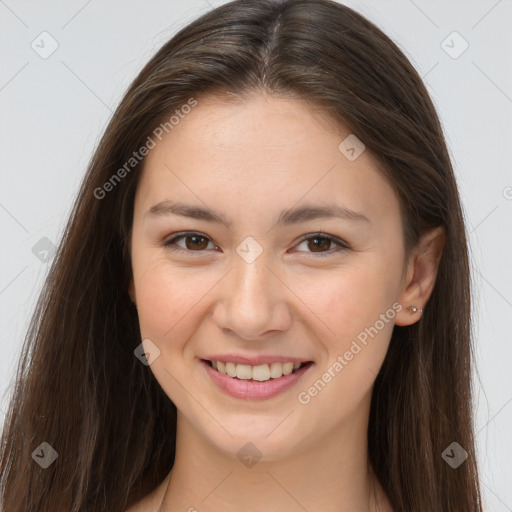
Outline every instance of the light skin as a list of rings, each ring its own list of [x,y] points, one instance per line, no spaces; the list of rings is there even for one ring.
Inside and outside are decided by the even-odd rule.
[[[404,268],[404,245],[398,198],[379,172],[368,149],[352,162],[337,147],[351,133],[310,103],[291,97],[284,98],[256,92],[248,98],[231,101],[212,95],[198,97],[198,104],[149,154],[136,192],[131,250],[133,277],[129,291],[140,315],[141,339],[150,339],[161,353],[148,368],[178,409],[176,465],[159,487],[129,511],[268,512],[391,511],[390,504],[368,465],[367,430],[373,383],[386,354],[394,324],[402,326],[417,322],[422,314],[405,311],[406,305],[425,307],[433,288],[445,237],[440,227],[426,233]],[[294,387],[275,397],[258,401],[230,397],[213,383],[199,360],[211,353],[287,354],[315,363]],[[306,404],[299,403],[298,394],[307,390],[349,349],[354,339],[390,309],[395,316],[381,328],[324,388]],[[283,209],[334,204],[363,214],[368,220],[320,217],[284,225],[275,223]],[[221,215],[232,224],[174,215],[146,215],[151,207],[163,201],[187,203]],[[255,239],[263,252],[250,264],[235,251],[247,236]],[[249,441],[258,448],[262,459],[249,468],[236,455]],[[318,232],[336,237],[350,247],[344,250],[336,243],[313,236]],[[195,232],[167,247],[162,244],[183,231]],[[391,307],[396,302],[405,308],[398,312]]]

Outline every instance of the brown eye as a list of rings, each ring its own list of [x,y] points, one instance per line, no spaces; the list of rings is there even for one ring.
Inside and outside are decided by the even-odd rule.
[[[332,242],[330,239],[318,237],[313,237],[315,238],[310,238],[307,242],[308,248],[312,250],[312,252],[322,252],[323,250],[327,250],[329,249]]]
[[[204,236],[199,233],[184,233],[175,236],[163,243],[164,246],[169,249],[174,251],[191,252],[204,252],[204,250],[208,248],[208,243],[213,246],[209,248],[215,248],[215,247],[208,237]]]
[[[197,249],[204,249],[208,246],[208,241],[205,237],[201,236],[193,235],[195,236],[187,236],[183,237],[186,241],[185,245],[187,249],[192,249],[190,250]]]
[[[318,233],[320,234],[315,234],[304,237],[297,247],[305,246],[304,248],[305,252],[315,253],[319,256],[329,256],[344,250],[348,250],[349,248],[348,244],[337,238],[330,235],[326,235]],[[304,252],[300,248],[298,252]],[[338,247],[332,248],[333,245]]]

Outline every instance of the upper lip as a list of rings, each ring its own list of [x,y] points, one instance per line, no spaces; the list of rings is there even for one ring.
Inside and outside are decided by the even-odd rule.
[[[237,363],[255,366],[261,365],[267,363],[285,363],[289,362],[296,363],[304,363],[312,360],[299,357],[264,354],[248,356],[250,355],[234,354],[218,354],[216,355],[209,355],[201,358],[210,361],[216,361]]]

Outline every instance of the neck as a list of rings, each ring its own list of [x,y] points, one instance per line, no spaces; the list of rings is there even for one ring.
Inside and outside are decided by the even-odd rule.
[[[369,467],[366,435],[367,431],[368,411],[359,411],[356,415],[312,443],[306,440],[292,453],[283,454],[279,459],[267,460],[263,457],[255,463],[249,459],[244,464],[237,456],[237,448],[232,455],[221,450],[209,442],[182,414],[178,413],[175,461],[161,505],[159,512],[168,512],[179,510],[194,512],[203,510],[229,512],[244,510],[264,510],[268,512],[281,512],[285,510],[316,512],[324,511],[341,512],[386,512],[391,510],[385,494]],[[244,446],[247,440],[234,443],[238,448]]]

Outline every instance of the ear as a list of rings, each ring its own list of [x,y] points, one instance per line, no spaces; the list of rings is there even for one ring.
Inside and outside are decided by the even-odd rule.
[[[418,321],[422,314],[420,309],[424,309],[434,288],[440,260],[442,255],[445,244],[445,232],[443,227],[439,226],[425,232],[421,237],[417,247],[411,255],[408,266],[401,294],[398,301],[404,308],[395,316],[395,324],[401,326],[410,325]],[[411,312],[405,309],[409,306],[414,306],[419,310],[417,312]]]

